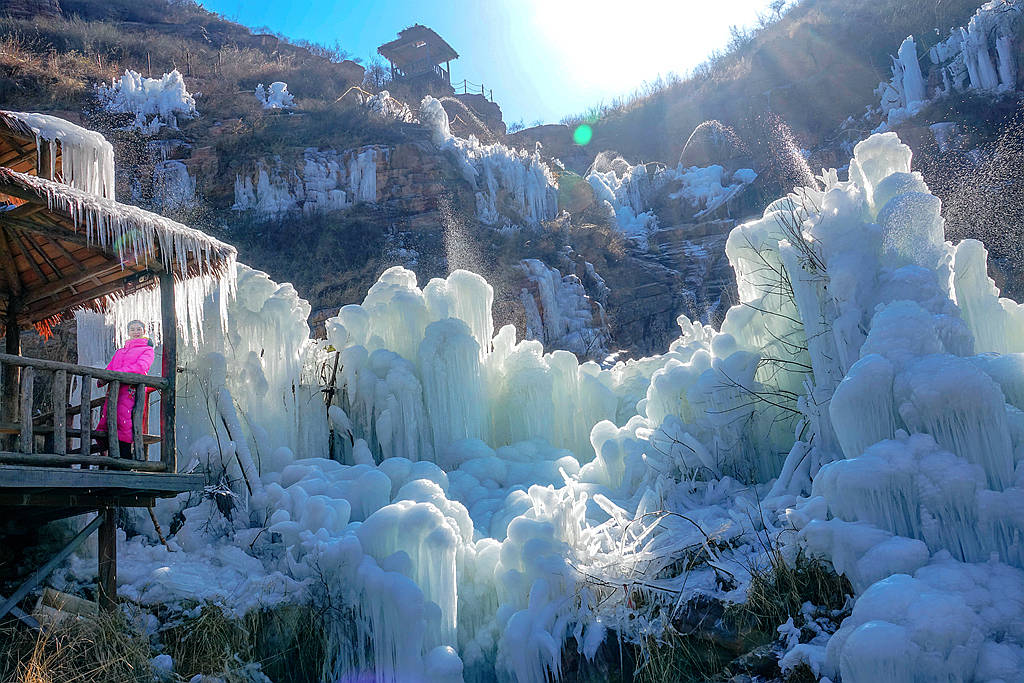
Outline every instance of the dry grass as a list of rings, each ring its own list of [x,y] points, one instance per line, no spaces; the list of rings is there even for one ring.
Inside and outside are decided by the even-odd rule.
[[[165,652],[173,658],[175,674],[187,681],[197,674],[217,676],[229,683],[248,679],[241,675],[246,663],[255,662],[276,682],[283,683],[315,680],[323,664],[325,651],[322,638],[323,628],[314,610],[308,606],[285,606],[272,610],[253,611],[240,620],[228,614],[219,606],[207,603],[200,606],[195,616],[189,616],[166,628],[160,633]]]
[[[150,664],[151,653],[148,640],[145,636],[134,631],[120,612],[113,612],[94,619],[79,619],[62,621],[41,634],[34,632],[18,623],[9,623],[0,629],[0,679],[5,683],[83,683],[101,681],[105,683],[151,683],[153,676]]]
[[[843,608],[853,591],[848,579],[838,574],[826,563],[800,555],[792,568],[782,558],[777,550],[773,549],[771,553],[771,565],[766,571],[753,572],[747,594],[747,602],[739,606],[742,611],[741,617],[752,621],[755,626],[772,631],[789,618],[799,616],[801,607],[806,602],[827,610],[838,610]]]
[[[237,619],[232,618],[217,605],[205,604],[199,608],[198,615],[186,618],[163,631],[161,635],[166,651],[173,659],[176,673],[187,680],[197,674],[214,674],[230,670],[236,661],[236,656],[244,657],[249,649],[250,634]]]

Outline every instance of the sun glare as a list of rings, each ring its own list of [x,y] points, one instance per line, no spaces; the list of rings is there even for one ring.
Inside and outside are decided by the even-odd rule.
[[[628,3],[606,0],[587,2],[547,2],[543,0],[530,0],[530,6],[538,40],[550,46],[554,63],[564,68],[571,79],[584,87],[605,91],[626,92],[643,82],[671,72],[683,74],[702,61],[716,48],[722,48],[728,38],[730,24],[747,25],[756,19],[756,14],[766,6],[766,0],[740,0],[729,5],[727,11],[722,4],[693,1],[638,0]]]

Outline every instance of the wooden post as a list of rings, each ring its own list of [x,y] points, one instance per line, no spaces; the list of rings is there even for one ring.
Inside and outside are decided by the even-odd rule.
[[[0,419],[9,423],[16,423],[18,415],[20,367],[6,364],[0,366],[2,373],[0,391]],[[7,313],[5,323],[5,353],[13,355],[20,355],[20,330],[17,320],[18,302],[12,295],[7,302]],[[2,231],[0,231],[0,250],[3,246]],[[4,437],[0,437],[0,443],[8,440]],[[12,446],[14,441],[13,437],[8,441]]]
[[[80,409],[80,418],[81,454],[86,456],[91,454],[92,439],[91,434],[92,425],[91,421],[92,419],[91,402],[92,398],[93,378],[89,375],[82,375],[82,381],[80,395],[81,404]]]
[[[116,507],[105,507],[100,512],[102,522],[99,528],[98,543],[98,601],[101,609],[109,611],[116,607],[116,585],[117,567],[116,544]]]
[[[107,407],[107,423],[108,453],[109,457],[114,458],[120,457],[120,446],[118,438],[118,409],[120,386],[120,381],[113,380],[108,383],[107,399],[106,403]]]
[[[52,180],[55,178],[55,171],[52,154],[52,146],[56,142],[50,142],[40,138],[38,154],[37,172],[39,177]]]
[[[21,423],[19,445],[19,450],[24,453],[34,453],[34,447],[32,411],[34,383],[34,376],[35,368],[27,367],[22,370],[21,385],[21,399],[20,404],[21,416]]]
[[[177,326],[173,276],[171,272],[164,270],[159,273],[161,303],[163,347],[162,354],[162,377],[167,380],[167,387],[162,391],[160,403],[161,461],[166,465],[166,472],[176,473],[175,422],[175,395],[177,366],[176,349],[176,338]]]
[[[62,455],[67,454],[67,372],[63,370],[56,370],[53,379],[52,395],[54,428],[53,441],[55,454]]]
[[[143,419],[143,414],[146,398],[146,387],[142,385],[135,385],[135,398],[132,413],[132,421],[133,453],[134,459],[143,461],[147,459],[143,441],[144,428]]]

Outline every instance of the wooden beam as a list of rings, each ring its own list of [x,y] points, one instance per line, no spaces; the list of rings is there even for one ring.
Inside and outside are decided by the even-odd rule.
[[[54,410],[54,429],[53,440],[55,453],[64,456],[67,452],[67,418],[66,411],[60,410]],[[54,408],[67,405],[67,370],[58,370],[54,373],[52,389],[52,401]]]
[[[118,380],[114,380],[108,383],[106,408],[108,447],[108,456],[115,459],[120,457],[119,431],[118,429],[119,397],[121,384]]]
[[[5,615],[25,597],[58,566],[64,562],[89,536],[99,528],[104,521],[102,515],[97,515],[85,528],[72,538],[70,542],[52,558],[29,577],[0,607],[0,618]]]
[[[91,435],[92,423],[92,404],[91,395],[94,381],[92,375],[84,375],[80,378],[82,383],[80,393],[80,451],[82,455],[87,457],[91,455],[91,443],[92,439]]]
[[[51,258],[46,254],[44,249],[33,239],[25,232],[17,231],[21,241],[33,249],[43,260],[51,270],[57,281],[63,280],[64,276],[62,272]],[[74,292],[73,286],[69,288]]]
[[[94,301],[122,290],[124,287],[123,280],[119,279],[80,293],[62,300],[56,303],[33,307],[28,307],[23,311],[19,319],[25,327],[32,323]]]
[[[94,279],[103,277],[122,268],[120,264],[108,262],[84,271],[72,277],[34,289],[26,293],[25,302],[29,304],[51,297],[71,287],[77,286]]]
[[[0,157],[0,165],[9,167],[19,162],[20,160],[28,158],[35,153],[34,144],[31,146],[23,146],[12,143],[10,151]]]
[[[68,249],[63,246],[60,239],[51,239],[49,243],[51,244],[70,262],[80,271],[85,271],[86,269],[82,262],[77,259]]]
[[[175,410],[176,390],[177,357],[176,353],[177,325],[173,276],[170,272],[164,271],[159,273],[159,281],[161,301],[162,328],[163,334],[161,374],[167,383],[161,394],[160,407],[160,431],[163,438],[161,445],[161,462],[165,465],[168,472],[176,472]]]
[[[21,241],[20,236],[12,231],[8,230],[8,238],[9,242],[17,246],[22,255],[40,279],[43,284],[51,281],[43,272],[36,261],[27,251]]]
[[[205,474],[178,474],[143,471],[126,471],[82,469],[73,469],[66,467],[55,467],[5,464],[0,466],[0,491],[11,492],[17,489],[56,492],[61,489],[69,489],[71,493],[91,493],[97,495],[103,490],[116,489],[111,495],[133,492],[154,495],[175,494],[187,491],[202,489],[206,483]],[[135,463],[136,468],[143,463]],[[148,463],[155,466],[160,463]]]
[[[138,461],[127,459],[111,458],[107,456],[100,456],[73,454],[63,455],[52,454],[20,453],[0,451],[0,464],[15,465],[32,465],[44,467],[68,467],[73,464],[102,466],[114,470],[148,472],[163,472],[167,470],[161,462]],[[69,472],[81,472],[85,470],[69,470]]]
[[[131,414],[133,450],[132,455],[135,460],[146,461],[146,453],[143,441],[144,430],[143,419],[143,415],[146,399],[146,387],[140,386],[136,386],[135,391],[134,403]]]
[[[21,425],[19,441],[19,449],[24,453],[31,454],[34,450],[34,437],[32,429],[32,412],[35,368],[25,367],[21,375],[21,392],[20,411]]]
[[[13,492],[9,489],[0,490],[0,506],[29,507],[41,507],[59,509],[50,516],[55,519],[71,516],[98,509],[106,505],[115,505],[119,507],[147,507],[155,503],[157,496],[150,493],[129,493],[112,495],[108,493],[98,494],[77,491],[73,493],[49,492]],[[60,514],[59,508],[73,508],[66,514]],[[164,494],[159,497],[164,497],[169,494]]]
[[[114,371],[43,359],[31,358],[7,354],[0,354],[0,365],[6,364],[21,367],[32,367],[46,371],[66,370],[69,374],[78,375],[89,375],[109,382],[116,380],[125,384],[140,384],[162,390],[167,387],[167,382],[162,378],[149,375]]]
[[[116,507],[105,507],[100,513],[102,523],[99,528],[98,543],[98,600],[101,610],[110,611],[116,608],[117,600],[117,588],[116,584],[117,568],[116,541]]]
[[[52,146],[57,143],[40,138],[38,145],[37,166],[37,175],[42,178],[53,180],[55,177],[56,153],[51,160],[51,154]]]
[[[21,370],[19,366],[0,363],[0,405],[0,418],[13,423],[17,418],[18,391]],[[9,356],[18,358],[20,353],[20,330],[17,318],[20,303],[15,299],[9,298],[7,304],[5,334],[5,350]],[[13,439],[0,438],[0,448],[7,440],[13,443]]]
[[[43,235],[54,239],[58,239],[93,249],[101,253],[113,256],[113,252],[105,250],[98,242],[92,241],[83,233],[72,230],[58,224],[50,225],[40,222],[41,215],[34,216],[30,219],[7,217],[0,213],[0,224],[5,224],[23,230]]]
[[[13,258],[13,252],[4,231],[0,229],[0,267],[2,267],[5,273],[11,289],[14,294],[19,296],[23,290],[23,286],[20,279],[19,273]]]

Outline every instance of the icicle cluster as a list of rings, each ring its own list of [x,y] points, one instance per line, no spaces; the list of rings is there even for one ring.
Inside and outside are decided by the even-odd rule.
[[[899,124],[918,113],[932,97],[947,95],[955,91],[974,90],[995,93],[1016,90],[1017,66],[1013,46],[1014,35],[1022,15],[1021,5],[1003,0],[991,0],[981,6],[966,27],[951,28],[949,37],[931,48],[928,53],[929,61],[939,70],[943,82],[934,93],[928,93],[913,36],[906,37],[893,60],[891,81],[880,83],[876,91],[881,100],[881,109],[887,120],[875,132],[881,132]]]
[[[377,160],[386,158],[387,149],[375,145],[341,152],[308,148],[304,151],[302,164],[290,169],[283,166],[280,162],[270,169],[260,166],[254,177],[238,175],[235,182],[235,202],[231,209],[238,211],[252,210],[262,217],[272,217],[294,210],[301,210],[303,214],[309,215],[344,209],[358,202],[376,202],[378,197],[377,176]]]
[[[57,142],[60,147],[63,181],[81,191],[113,200],[115,195],[113,146],[99,133],[82,128],[65,120],[45,114],[5,112],[29,126],[36,134],[37,153],[42,153],[41,141],[49,141],[49,168],[56,168]]]
[[[660,165],[639,164],[631,165],[620,157],[612,157],[607,153],[601,153],[585,176],[599,202],[604,202],[615,217],[618,229],[646,250],[649,236],[659,227],[658,218],[651,206],[654,193],[667,185],[677,188],[668,197],[674,200],[685,200],[695,211],[693,218],[698,219],[715,211],[741,192],[758,177],[753,169],[738,169],[728,179],[723,166],[666,168]]]
[[[507,147],[500,143],[484,145],[472,135],[468,140],[453,136],[450,130],[448,116],[440,102],[427,95],[420,104],[420,120],[430,130],[433,142],[453,155],[464,178],[475,190],[477,218],[483,223],[497,226],[528,225],[533,226],[556,217],[558,208],[558,184],[550,168],[537,151],[530,153]]]
[[[520,297],[526,316],[526,338],[539,340],[548,348],[566,349],[587,358],[602,358],[607,351],[605,347],[610,337],[603,306],[590,298],[576,275],[568,275],[563,278],[558,270],[547,266],[539,260],[529,259],[520,262],[517,269],[522,272],[530,286],[521,289]]]

